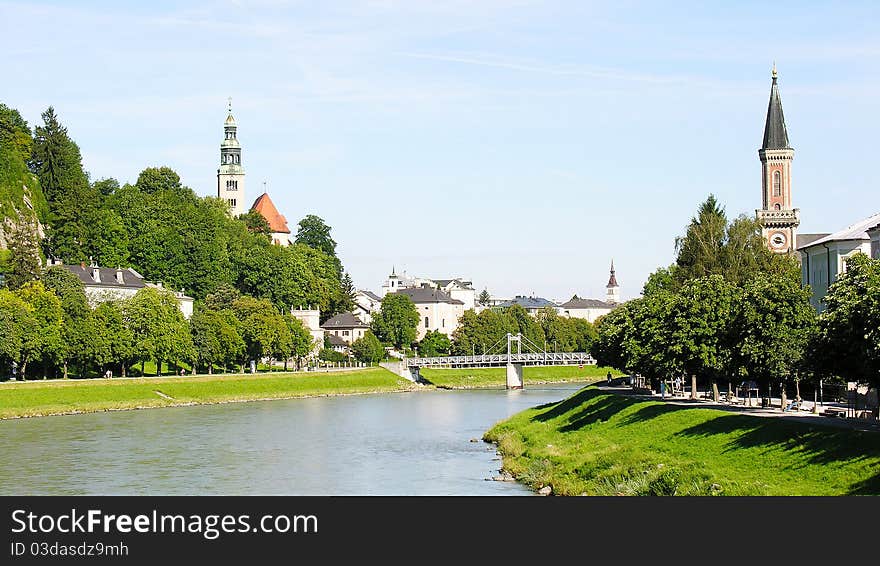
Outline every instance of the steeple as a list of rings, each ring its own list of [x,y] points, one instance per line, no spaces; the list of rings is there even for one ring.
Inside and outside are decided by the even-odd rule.
[[[785,124],[782,106],[778,88],[776,67],[774,62],[772,73],[772,81],[771,90],[766,119],[763,140],[762,149],[790,149],[790,145]]]
[[[606,287],[606,302],[615,304],[620,302],[619,285],[617,281],[614,266],[612,258],[609,281]]]
[[[237,124],[232,114],[230,96],[227,107],[227,115],[224,125],[224,138],[220,145],[221,153],[220,166],[217,172],[218,183],[217,188],[217,196],[225,200],[230,205],[230,213],[234,216],[247,212],[245,207],[244,178],[244,171],[241,165],[241,147],[237,137]]]
[[[766,118],[762,146],[757,152],[762,165],[762,207],[756,210],[756,217],[762,227],[762,234],[770,250],[777,253],[794,253],[796,248],[796,230],[799,225],[799,209],[793,208],[791,167],[794,155],[794,151],[790,144],[785,123],[779,91],[776,67],[774,61],[770,96]]]

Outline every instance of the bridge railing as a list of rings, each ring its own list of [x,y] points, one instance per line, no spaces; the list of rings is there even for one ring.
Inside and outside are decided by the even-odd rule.
[[[409,366],[423,367],[438,366],[458,366],[499,365],[509,363],[524,363],[536,365],[573,365],[577,364],[594,365],[597,361],[587,352],[541,352],[540,353],[500,354],[488,354],[468,356],[446,356],[405,358],[404,362]]]

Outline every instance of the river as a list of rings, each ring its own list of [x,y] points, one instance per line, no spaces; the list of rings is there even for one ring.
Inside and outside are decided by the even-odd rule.
[[[517,483],[486,480],[498,475],[500,464],[494,446],[478,440],[494,423],[527,408],[565,398],[584,385],[580,384],[529,385],[523,390],[443,390],[266,401],[59,416],[0,421],[0,495],[518,495],[533,493]]]

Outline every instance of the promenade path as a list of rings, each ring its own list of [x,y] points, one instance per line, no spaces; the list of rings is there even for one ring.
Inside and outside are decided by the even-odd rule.
[[[825,410],[830,408],[846,411],[846,403],[828,402],[820,404],[818,413],[813,412],[814,401],[802,401],[801,410],[783,411],[781,407],[781,399],[777,397],[771,398],[769,407],[760,407],[760,400],[753,400],[757,406],[730,403],[723,401],[716,402],[710,397],[704,398],[705,392],[698,392],[698,399],[690,399],[689,394],[674,396],[668,394],[664,397],[657,393],[645,393],[640,390],[635,390],[624,382],[624,378],[618,378],[609,385],[604,383],[598,384],[599,388],[623,395],[684,406],[717,409],[760,417],[780,418],[812,424],[833,426],[869,432],[880,432],[880,423],[875,419],[831,417],[825,414]]]

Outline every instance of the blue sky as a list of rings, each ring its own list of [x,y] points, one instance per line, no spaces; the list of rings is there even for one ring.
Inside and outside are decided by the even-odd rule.
[[[774,59],[795,162],[793,166],[794,205],[801,209],[801,232],[832,232],[880,210],[876,142],[880,121],[880,6],[875,2],[701,2],[363,1],[264,1],[178,2],[0,2],[0,50],[5,56],[0,101],[19,109],[32,126],[52,104],[80,147],[91,178],[113,177],[131,183],[143,167],[168,165],[200,195],[214,194],[227,97],[232,97],[241,140],[249,202],[263,192],[263,183],[292,228],[307,214],[318,214],[332,227],[339,254],[359,288],[377,289],[393,265],[414,275],[469,278],[495,295],[534,294],[552,299],[602,297],[613,257],[624,298],[637,297],[649,273],[674,261],[674,241],[710,191],[720,199],[729,215],[752,214],[761,201],[758,157]]]

